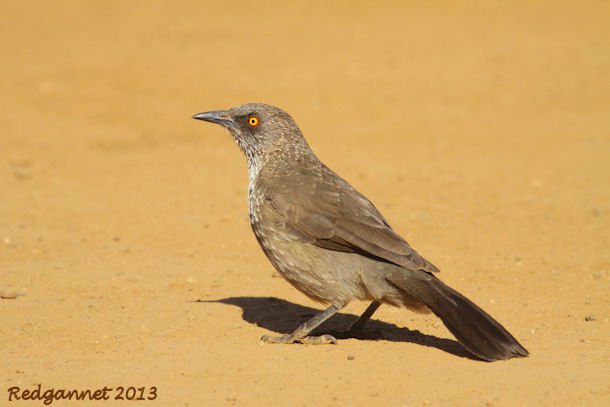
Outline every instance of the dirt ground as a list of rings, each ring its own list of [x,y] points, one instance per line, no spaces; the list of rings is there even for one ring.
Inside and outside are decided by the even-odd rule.
[[[472,3],[450,2],[320,3],[157,1],[1,1],[0,16],[0,406],[30,405],[22,401],[8,401],[9,389],[95,389],[118,386],[156,388],[157,398],[141,405],[178,406],[231,405],[343,406],[475,406],[610,406],[610,6],[608,1]],[[320,308],[279,278],[259,249],[247,220],[245,159],[224,130],[189,118],[196,112],[232,107],[247,102],[267,102],[292,113],[319,157],[371,199],[401,235],[443,271],[439,277],[471,298],[503,323],[531,352],[530,358],[485,364],[469,358],[438,319],[384,306],[376,313],[367,339],[347,339],[334,346],[262,346],[260,335],[289,331]],[[367,305],[354,302],[326,325],[327,330],[345,328]],[[56,401],[52,405],[126,405],[114,399],[94,402]]]

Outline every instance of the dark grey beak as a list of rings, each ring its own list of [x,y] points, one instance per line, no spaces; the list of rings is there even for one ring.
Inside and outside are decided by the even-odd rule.
[[[211,111],[207,112],[199,113],[191,117],[194,119],[206,121],[218,124],[228,128],[233,127],[237,124],[235,122],[227,111],[218,110],[220,111]]]

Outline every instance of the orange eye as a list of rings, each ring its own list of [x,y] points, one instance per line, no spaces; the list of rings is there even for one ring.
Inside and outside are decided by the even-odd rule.
[[[255,127],[258,126],[259,122],[259,121],[258,117],[254,116],[251,116],[248,120],[248,122],[251,127]]]

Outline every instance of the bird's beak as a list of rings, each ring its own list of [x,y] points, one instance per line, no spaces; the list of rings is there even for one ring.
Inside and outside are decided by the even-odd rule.
[[[227,128],[231,128],[237,125],[229,113],[226,111],[218,110],[220,111],[212,111],[195,114],[192,118],[194,119],[206,121],[214,123],[219,124]]]

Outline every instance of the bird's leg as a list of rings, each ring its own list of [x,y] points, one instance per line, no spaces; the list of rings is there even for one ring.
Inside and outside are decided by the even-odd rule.
[[[360,317],[349,327],[347,331],[343,332],[343,335],[347,336],[351,336],[360,334],[365,325],[370,318],[380,306],[382,304],[374,299],[371,303]]]
[[[336,340],[332,335],[312,336],[308,336],[309,333],[335,314],[340,308],[336,306],[332,305],[324,311],[318,314],[298,327],[294,332],[277,337],[265,335],[261,337],[261,341],[265,343],[284,344],[300,343],[307,344],[336,344]]]

